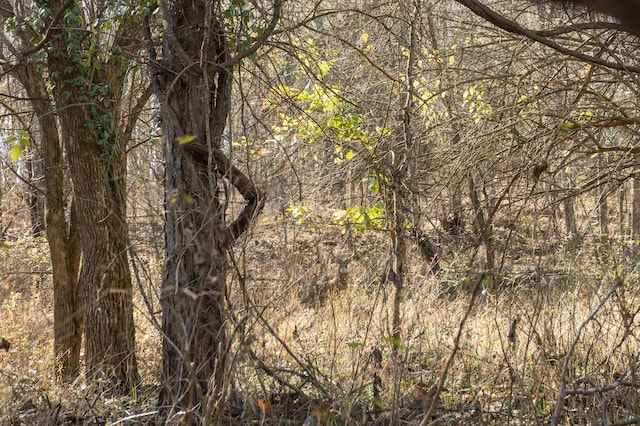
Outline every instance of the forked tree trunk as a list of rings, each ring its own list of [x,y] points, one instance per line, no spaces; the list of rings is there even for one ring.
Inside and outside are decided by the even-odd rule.
[[[164,32],[162,65],[154,69],[156,91],[161,104],[161,122],[166,144],[165,200],[166,204],[166,256],[165,279],[161,291],[163,346],[162,386],[159,403],[170,411],[183,409],[200,411],[206,422],[218,422],[222,414],[227,386],[229,343],[225,327],[226,313],[225,301],[227,264],[226,249],[246,228],[263,205],[264,199],[240,170],[232,166],[220,150],[221,141],[230,107],[231,78],[229,68],[215,65],[229,60],[227,41],[223,26],[216,14],[220,4],[198,0],[191,2],[163,3]],[[249,202],[233,223],[228,224],[220,200],[221,178],[228,179],[232,185]],[[150,47],[150,56],[155,63],[155,51]]]
[[[128,260],[128,236],[126,222],[126,142],[118,139],[119,122],[116,117],[122,94],[119,77],[123,76],[127,65],[121,60],[101,64],[101,74],[83,65],[80,59],[85,31],[84,24],[73,16],[81,16],[79,4],[68,5],[59,0],[54,2],[54,11],[67,6],[71,12],[63,21],[62,29],[53,33],[48,51],[48,70],[54,87],[53,92],[76,202],[77,223],[82,251],[81,281],[83,285],[84,310],[85,362],[86,375],[89,380],[99,379],[113,390],[127,391],[137,384],[139,378],[135,354],[135,332],[133,318],[132,285]],[[103,81],[99,80],[102,75],[112,76]]]
[[[62,131],[65,139],[77,208],[77,225],[79,230],[83,260],[79,279],[84,284],[85,334],[85,360],[87,377],[91,379],[106,379],[111,384],[121,386],[122,391],[129,389],[137,383],[138,377],[135,353],[135,332],[133,320],[132,285],[127,255],[128,239],[126,224],[125,193],[126,162],[123,147],[114,147],[109,159],[103,159],[101,149],[96,145],[87,143],[82,127],[86,114],[81,107],[69,108],[59,112]]]

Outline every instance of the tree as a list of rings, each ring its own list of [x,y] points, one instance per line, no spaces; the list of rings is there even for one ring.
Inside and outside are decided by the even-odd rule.
[[[225,126],[231,103],[232,69],[243,58],[255,53],[275,29],[280,14],[281,2],[275,1],[269,26],[252,29],[259,35],[252,41],[248,20],[254,13],[243,1],[233,2],[225,12],[221,1],[208,2],[200,0],[192,2],[164,1],[160,3],[163,22],[162,57],[159,61],[151,40],[151,27],[146,26],[156,94],[161,105],[160,120],[166,147],[165,208],[166,268],[161,292],[163,344],[162,388],[160,394],[160,404],[166,407],[191,410],[199,405],[206,421],[219,420],[224,406],[228,373],[227,355],[230,345],[225,327],[225,305],[227,262],[226,251],[245,230],[264,204],[264,197],[253,184],[223,153]],[[243,210],[229,224],[225,202],[231,195],[223,184],[224,178],[248,201]],[[232,49],[225,16],[240,20],[243,32],[233,34]]]
[[[128,267],[125,189],[127,143],[140,110],[150,95],[149,90],[132,99],[133,109],[126,111],[123,100],[131,96],[131,91],[125,91],[122,83],[130,68],[140,27],[135,19],[138,5],[46,1],[29,4],[18,1],[4,4],[2,10],[7,36],[14,44],[5,44],[13,56],[3,65],[25,88],[39,121],[47,194],[47,231],[54,269],[55,325],[55,348],[64,376],[73,378],[78,372],[80,341],[84,318],[85,353],[87,378],[104,379],[126,391],[138,381],[135,352],[131,279]],[[62,144],[69,163],[69,174],[73,183],[74,203],[66,215],[63,193]],[[82,250],[82,265],[78,275],[78,240]]]
[[[22,84],[31,102],[32,107],[37,115],[44,172],[46,206],[46,234],[49,246],[53,273],[54,301],[54,351],[59,363],[60,374],[63,379],[74,379],[79,373],[79,365],[83,328],[84,303],[78,274],[79,270],[81,249],[76,218],[76,209],[73,203],[68,205],[64,192],[64,165],[62,147],[53,110],[53,106],[45,86],[46,82],[34,63],[26,61],[11,70],[12,75]]]

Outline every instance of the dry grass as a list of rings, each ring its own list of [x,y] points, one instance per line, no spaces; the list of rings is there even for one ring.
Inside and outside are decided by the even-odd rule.
[[[390,340],[392,284],[380,284],[386,261],[386,243],[384,233],[350,241],[335,229],[293,232],[288,228],[291,256],[268,256],[285,250],[281,243],[285,224],[281,229],[264,231],[253,237],[259,241],[248,257],[247,286],[268,327],[258,321],[249,331],[255,355],[274,369],[267,374],[249,363],[242,370],[244,382],[262,384],[245,391],[258,394],[266,401],[276,400],[286,390],[281,382],[291,383],[301,393],[307,395],[307,414],[326,414],[337,424],[400,421],[419,422],[429,403],[470,299],[470,280],[458,271],[463,270],[462,262],[448,265],[440,276],[429,275],[424,261],[417,256],[410,256],[402,309],[402,342]],[[439,401],[437,415],[442,423],[459,424],[469,422],[502,424],[511,421],[532,424],[548,424],[557,401],[564,361],[581,325],[585,323],[622,271],[603,265],[598,268],[589,252],[580,254],[577,262],[570,262],[560,249],[548,253],[540,274],[512,273],[498,292],[484,291],[463,330],[461,342]],[[609,385],[622,378],[633,383],[638,342],[635,334],[636,270],[622,272],[624,283],[599,313],[588,322],[567,364],[564,380],[568,389],[583,389]],[[563,422],[581,424],[620,421],[636,412],[636,386],[622,386],[610,392],[567,396]],[[327,296],[325,303],[312,307],[299,303],[297,292],[305,286],[315,286],[337,272],[328,260],[333,256],[350,257],[351,281],[347,290]],[[281,424],[286,424],[287,406],[281,408]],[[376,362],[373,353],[382,353],[382,364]],[[514,335],[511,330],[514,319],[518,320]]]
[[[11,242],[10,246],[0,250],[0,280],[2,287],[0,298],[0,334],[12,344],[8,352],[0,351],[0,425],[104,424],[135,415],[139,421],[155,424],[146,413],[153,412],[156,399],[155,391],[159,369],[160,334],[150,323],[148,312],[138,292],[136,296],[134,316],[137,327],[137,346],[138,364],[142,380],[134,395],[126,397],[116,397],[99,391],[81,378],[72,383],[60,383],[55,379],[56,361],[53,351],[53,295],[47,245],[43,239],[21,238]]]
[[[386,263],[387,238],[383,231],[356,238],[343,236],[338,228],[316,224],[299,226],[275,218],[261,223],[243,246],[233,252],[238,270],[230,276],[232,312],[240,325],[234,331],[234,391],[229,404],[229,423],[270,424],[419,424],[430,402],[470,299],[474,271],[463,275],[465,252],[450,255],[440,276],[429,275],[426,264],[410,249],[402,307],[402,341],[390,340],[392,285],[380,283]],[[544,258],[545,273],[534,277],[513,272],[498,292],[482,292],[463,330],[459,346],[437,403],[438,424],[548,424],[556,404],[568,352],[582,326],[620,275],[624,283],[585,327],[566,365],[564,380],[567,390],[592,389],[593,393],[567,395],[561,424],[609,424],[633,416],[640,408],[636,382],[638,281],[633,264],[626,270],[620,258],[600,267],[586,250],[576,262],[568,262],[559,249]],[[81,378],[68,385],[54,381],[56,365],[52,348],[52,315],[50,277],[48,271],[46,242],[23,237],[0,252],[1,279],[0,334],[13,344],[8,352],[0,352],[0,424],[155,424],[155,394],[160,362],[160,335],[140,294],[136,295],[137,350],[142,382],[135,395],[124,398],[99,393]],[[153,302],[152,310],[158,315],[155,289],[162,261],[138,244],[139,287]],[[301,303],[301,292],[330,281],[338,271],[333,258],[349,259],[349,286],[342,291],[328,289],[315,303]],[[594,392],[595,387],[623,383],[607,392]],[[512,322],[518,319],[513,342]]]

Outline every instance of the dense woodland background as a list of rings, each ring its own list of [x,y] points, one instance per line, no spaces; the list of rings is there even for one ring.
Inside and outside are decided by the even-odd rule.
[[[3,28],[0,59],[0,337],[0,424],[143,424],[207,422],[229,424],[634,424],[640,421],[638,306],[640,223],[640,84],[639,41],[613,18],[578,6],[519,1],[244,1],[212,2],[195,13],[211,19],[201,27],[182,25],[193,12],[184,1],[150,4],[131,1],[52,2],[0,1]],[[172,256],[167,244],[180,245],[165,223],[180,224],[177,205],[203,225],[184,238],[194,266],[210,262],[200,278],[215,286],[202,309],[216,314],[195,328],[209,331],[214,348],[191,352],[177,342],[188,327],[168,331],[168,301],[198,305],[201,295],[183,286],[180,255]],[[182,377],[185,388],[169,386],[168,361],[180,359],[173,373],[199,356],[215,360],[202,380],[196,368]],[[200,186],[170,187],[164,165],[185,170]],[[75,311],[61,312],[56,297],[82,300]],[[193,205],[216,212],[212,223],[190,210]],[[228,226],[254,206],[245,228]],[[210,69],[203,65],[208,43],[202,33],[211,35]],[[55,280],[63,268],[70,279],[68,287]],[[107,261],[94,270],[88,265],[101,255]],[[219,114],[209,125],[195,121]],[[168,269],[178,281],[173,292]],[[86,201],[103,190],[106,198]],[[198,66],[179,65],[191,57]],[[111,304],[93,304],[115,295]],[[63,252],[72,260],[55,260]]]

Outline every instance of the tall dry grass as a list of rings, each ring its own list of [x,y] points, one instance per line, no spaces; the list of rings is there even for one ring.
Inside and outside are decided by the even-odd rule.
[[[560,424],[619,424],[639,412],[637,365],[638,272],[618,259],[598,266],[588,253],[575,262],[556,250],[544,259],[545,268],[509,270],[499,290],[483,290],[470,309],[471,290],[480,269],[463,272],[468,252],[449,256],[440,275],[431,275],[425,262],[410,248],[403,293],[401,341],[391,339],[393,285],[382,281],[387,255],[386,235],[382,231],[354,239],[332,226],[296,226],[276,218],[260,223],[251,235],[229,255],[235,267],[229,278],[230,329],[232,333],[233,388],[227,421],[231,424],[420,424],[435,397],[437,424],[549,424],[562,387],[566,390]],[[52,347],[52,295],[46,241],[24,237],[11,242],[9,247],[0,251],[0,334],[13,344],[8,352],[0,351],[0,424],[156,424],[156,391],[160,362],[160,333],[154,324],[159,318],[156,286],[160,279],[162,262],[153,250],[145,251],[141,242],[135,242],[138,289],[136,296],[137,351],[142,381],[132,396],[122,398],[101,392],[82,378],[66,385],[55,381],[56,362]],[[324,286],[338,273],[334,258],[348,259],[349,278],[346,290]],[[442,373],[468,308],[471,312],[460,334],[459,346],[448,370]],[[313,300],[303,300],[301,294],[316,286],[326,292]],[[617,288],[594,315],[596,309],[617,282]],[[444,373],[444,387],[438,395],[434,392]]]

